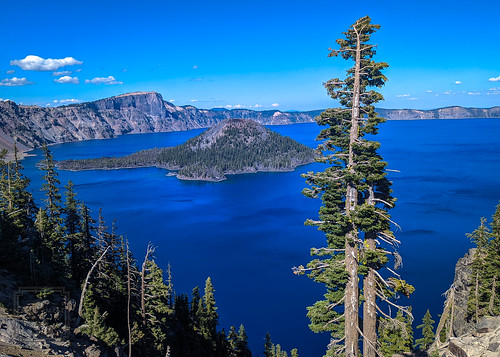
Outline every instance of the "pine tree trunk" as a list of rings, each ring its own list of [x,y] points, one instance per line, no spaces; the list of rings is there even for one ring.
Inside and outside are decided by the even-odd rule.
[[[477,324],[479,317],[479,271],[476,275],[475,294],[475,321]]]
[[[377,340],[376,325],[376,280],[375,274],[372,268],[370,268],[368,273],[364,280],[363,289],[364,294],[363,313],[363,333],[364,337],[363,344],[363,357],[376,357],[376,349],[375,349]],[[365,240],[368,249],[375,250],[375,240],[373,234],[366,235]]]
[[[127,243],[126,249],[127,271],[127,293],[128,297],[127,304],[127,316],[128,338],[128,350],[129,352],[128,357],[132,357],[132,337],[131,326],[130,315],[131,293],[131,282],[130,265],[129,250],[128,241]]]
[[[494,311],[493,313],[495,298],[496,300],[496,280],[497,276],[495,275],[494,274],[492,285],[491,295],[488,308],[489,312],[493,317],[494,315]]]
[[[345,342],[346,352],[346,356],[350,357],[358,355],[358,318],[359,295],[358,291],[357,262],[357,258],[358,250],[353,242],[349,242],[349,235],[346,242],[346,267],[349,277],[345,292],[345,333],[346,337]]]
[[[358,277],[358,264],[357,231],[355,225],[352,231],[346,237],[346,260],[345,258],[346,269],[349,277],[345,292],[345,333],[346,337],[345,342],[345,351],[346,357],[358,357],[359,323],[359,300]],[[358,140],[359,132],[359,105],[361,46],[358,34],[356,52],[355,73],[353,91],[353,96],[351,118],[350,138],[349,151],[349,168],[352,174],[355,168],[354,151],[353,144]],[[358,191],[353,185],[349,184],[347,188],[346,207],[346,213],[349,217],[357,205],[357,199]]]

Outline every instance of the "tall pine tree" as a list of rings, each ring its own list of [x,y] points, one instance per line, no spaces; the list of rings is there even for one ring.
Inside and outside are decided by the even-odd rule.
[[[304,175],[311,187],[303,190],[305,196],[322,199],[323,205],[320,209],[319,220],[308,220],[306,224],[318,226],[326,235],[327,247],[312,250],[312,254],[318,257],[309,263],[307,267],[301,266],[295,269],[296,273],[308,273],[311,278],[327,287],[326,299],[316,302],[308,311],[311,329],[316,332],[329,331],[332,337],[326,355],[358,356],[358,343],[360,332],[363,338],[363,356],[375,357],[377,342],[377,299],[387,302],[396,295],[393,290],[399,290],[406,296],[413,288],[400,279],[393,280],[393,284],[386,283],[378,272],[388,261],[387,250],[378,245],[381,241],[391,246],[399,243],[390,230],[390,217],[387,211],[394,206],[395,199],[391,195],[390,182],[386,176],[386,164],[378,153],[380,143],[368,139],[378,132],[378,124],[384,121],[375,111],[373,104],[383,99],[382,95],[369,88],[382,87],[387,79],[381,72],[389,65],[373,60],[376,46],[368,43],[372,35],[380,26],[371,23],[371,19],[367,16],[358,20],[344,33],[345,37],[336,41],[340,48],[329,53],[332,58],[338,56],[354,62],[353,67],[347,70],[347,77],[343,80],[336,78],[325,83],[325,87],[332,98],[338,100],[343,107],[328,109],[316,118],[317,124],[328,127],[322,130],[318,137],[321,142],[317,150],[317,161],[329,165],[323,172],[310,172]],[[363,293],[363,325],[360,324],[360,279]]]

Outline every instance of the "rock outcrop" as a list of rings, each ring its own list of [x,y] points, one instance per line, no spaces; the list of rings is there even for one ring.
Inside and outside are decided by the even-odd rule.
[[[500,356],[500,316],[494,317],[482,317],[475,326],[474,330],[458,337],[452,337],[442,346],[438,350],[439,357],[496,357]]]
[[[35,106],[19,105],[12,101],[0,101],[0,148],[6,148],[12,150],[14,142],[17,142],[18,148],[22,151],[36,147],[45,142],[50,144],[92,139],[110,138],[131,133],[147,133],[177,131],[211,127],[222,120],[231,118],[252,119],[262,124],[268,125],[310,122],[319,111],[303,113],[299,112],[291,113],[276,111],[228,110],[224,109],[204,110],[190,106],[180,107],[163,100],[162,96],[158,93],[152,92],[135,92],[90,102],[52,108],[46,108]]]
[[[476,323],[466,320],[467,303],[472,285],[471,268],[475,249],[471,249],[464,257],[459,259],[456,265],[454,282],[446,294],[447,298],[445,302],[445,306],[438,329],[443,328],[448,324],[448,339],[443,343],[436,342],[430,350],[437,349],[440,357],[500,357],[500,316],[492,317],[483,317]]]
[[[39,146],[43,143],[59,143],[83,140],[109,138],[131,133],[144,133],[178,131],[210,127],[225,119],[252,119],[264,125],[277,125],[312,122],[321,110],[302,112],[283,112],[278,110],[258,111],[243,109],[230,109],[217,108],[209,110],[199,109],[192,106],[176,106],[164,100],[160,94],[155,92],[134,92],[85,103],[49,108],[35,106],[19,105],[12,101],[0,101],[0,149],[5,148],[11,152],[15,141],[20,151],[25,151]],[[433,110],[391,109],[378,109],[380,115],[390,120],[469,118],[500,118],[500,107],[481,109],[454,107]]]
[[[500,118],[500,106],[489,108],[466,108],[458,106],[448,107],[430,110],[404,109],[386,109],[380,108],[376,110],[380,115],[388,120],[409,120],[432,119],[461,119],[484,118]]]

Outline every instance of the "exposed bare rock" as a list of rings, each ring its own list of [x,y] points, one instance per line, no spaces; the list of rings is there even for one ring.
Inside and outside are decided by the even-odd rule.
[[[439,356],[444,357],[496,357],[500,356],[500,316],[495,317],[484,317],[480,319],[474,331],[463,335],[459,337],[451,337],[448,342],[438,350]]]
[[[276,125],[313,122],[315,117],[320,114],[321,110],[302,112],[283,112],[278,110],[258,111],[243,109],[227,109],[217,108],[209,110],[199,109],[192,106],[176,106],[164,100],[160,94],[155,92],[133,92],[95,101],[53,108],[19,105],[12,101],[0,101],[0,149],[5,148],[12,152],[15,141],[20,151],[25,151],[39,146],[43,143],[59,143],[83,140],[110,138],[130,133],[144,133],[178,131],[210,127],[226,119],[252,119],[264,125]],[[454,107],[433,110],[391,109],[379,109],[379,113],[384,117],[393,120],[464,118],[483,118],[500,117],[500,107],[481,109]]]
[[[11,151],[15,141],[21,151],[39,146],[43,143],[59,143],[83,140],[110,138],[131,133],[147,133],[177,131],[211,127],[222,120],[232,118],[244,118],[253,119],[263,124],[287,124],[313,121],[314,115],[320,112],[300,113],[284,113],[276,110],[259,112],[250,110],[228,110],[224,109],[202,110],[191,106],[181,107],[176,106],[164,100],[160,94],[153,92],[135,92],[90,102],[53,108],[19,105],[12,101],[0,101],[0,148],[6,148]]]
[[[471,249],[464,257],[459,259],[456,265],[454,282],[448,291],[444,310],[439,325],[445,326],[445,321],[453,321],[449,339],[443,344],[438,344],[439,357],[500,357],[500,316],[492,317],[482,317],[477,324],[466,320],[465,315],[467,308],[467,303],[471,287],[471,267],[475,249]],[[431,349],[436,349],[436,343]]]
[[[380,108],[376,110],[381,116],[389,120],[408,120],[431,119],[460,119],[483,118],[500,118],[500,106],[489,108],[466,108],[458,106],[453,106],[449,107],[430,110],[404,109],[386,109]]]

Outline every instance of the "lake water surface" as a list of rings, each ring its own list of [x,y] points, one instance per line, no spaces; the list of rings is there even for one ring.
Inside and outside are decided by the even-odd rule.
[[[287,350],[297,347],[301,356],[322,356],[329,339],[325,334],[319,335],[309,332],[305,309],[323,296],[323,288],[306,278],[292,275],[291,267],[309,262],[309,248],[324,246],[324,236],[314,228],[302,225],[307,218],[315,218],[321,202],[301,196],[301,190],[306,186],[300,173],[323,169],[321,164],[310,164],[286,173],[263,173],[231,176],[221,183],[181,181],[174,177],[167,177],[165,170],[150,168],[105,171],[59,172],[59,178],[64,186],[69,178],[74,182],[80,199],[86,202],[96,216],[100,206],[109,225],[115,219],[120,233],[128,238],[136,258],[140,261],[149,241],[157,246],[156,255],[158,264],[164,268],[171,262],[175,292],[190,294],[194,285],[202,286],[209,275],[214,283],[221,326],[228,330],[230,325],[245,324],[254,355],[262,354],[265,334],[270,333],[274,343],[279,343]],[[398,206],[391,212],[394,220],[403,228],[395,233],[402,242],[400,249],[405,264],[399,273],[417,289],[410,299],[402,302],[411,304],[418,324],[428,307],[436,321],[442,309],[443,299],[441,295],[452,283],[455,262],[471,245],[465,234],[477,228],[482,215],[490,219],[500,198],[500,119],[460,120],[392,121],[383,124],[377,139],[382,142],[381,152],[389,167],[401,172],[390,174]],[[50,147],[56,160],[127,154],[142,149],[179,144],[202,131],[195,130],[186,132],[128,135],[114,139],[69,143]],[[314,148],[319,127],[315,124],[297,124],[270,128]],[[42,199],[40,173],[35,166],[40,159],[40,150],[33,150],[35,156],[26,158],[23,162],[38,204]]]

